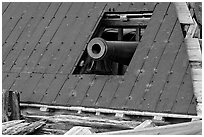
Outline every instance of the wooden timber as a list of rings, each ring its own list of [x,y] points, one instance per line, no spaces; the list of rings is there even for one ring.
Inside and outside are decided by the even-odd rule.
[[[187,115],[176,114],[160,113],[149,112],[133,111],[126,111],[110,109],[96,108],[80,107],[74,107],[58,106],[37,104],[30,104],[24,103],[20,103],[20,106],[23,107],[39,108],[44,107],[45,109],[45,107],[49,109],[54,109],[58,110],[56,109],[68,110],[82,112],[82,111],[85,112],[91,112],[96,113],[96,112],[111,114],[118,114],[118,113],[120,114],[136,116],[153,116],[151,117],[158,116],[162,117],[179,118],[184,118],[195,119],[199,119],[203,118],[199,116]]]
[[[23,116],[28,118],[39,119],[46,120],[50,122],[56,123],[59,122],[68,123],[72,125],[85,126],[93,127],[104,128],[109,128],[126,129],[132,129],[139,125],[142,122],[132,121],[114,120],[103,118],[81,116],[67,115],[57,115],[51,116],[27,115],[23,115]]]
[[[28,123],[23,120],[14,120],[16,121],[11,121],[10,123],[10,121],[3,124],[2,125],[2,130],[3,128],[2,133],[4,135],[21,135],[30,134],[34,132],[38,129],[45,125],[45,122],[41,121],[37,121],[32,123]]]
[[[201,135],[202,133],[202,121],[196,121],[192,122],[189,122],[177,124],[175,124],[164,126],[154,127],[146,128],[135,130],[131,130],[117,131],[104,133],[100,133],[97,135],[197,135],[195,134]]]

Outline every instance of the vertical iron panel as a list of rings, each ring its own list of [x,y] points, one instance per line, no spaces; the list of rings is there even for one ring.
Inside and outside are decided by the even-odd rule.
[[[36,52],[36,46],[38,46],[40,45],[40,41],[43,36],[48,28],[49,24],[55,13],[59,7],[59,3],[52,3],[51,5],[44,16],[42,18],[40,22],[35,30],[35,31],[30,41],[29,40],[27,44],[26,42],[26,46],[25,49],[20,55],[16,61],[16,66],[13,66],[11,71],[14,72],[20,72],[25,65],[31,63],[31,64],[36,62],[36,60],[34,60],[27,62],[33,52]]]
[[[51,83],[49,87],[45,93],[41,101],[40,102],[40,103],[44,103],[48,104],[55,103],[54,101],[56,97],[57,96],[59,91],[60,91],[62,86],[63,86],[64,83],[67,78],[67,76],[65,75],[56,75],[54,78],[54,79]]]
[[[33,32],[37,26],[42,17],[44,13],[48,7],[49,4],[47,3],[42,3],[33,13],[30,20],[29,21],[26,25],[22,33],[23,33],[17,41],[19,42],[15,44],[13,48],[15,50],[11,50],[5,61],[4,60],[3,69],[5,71],[10,70],[13,65],[15,65],[15,62],[22,51],[26,50],[25,49],[26,42],[30,40],[31,36],[31,32]]]
[[[83,99],[85,98],[87,91],[90,87],[90,86],[94,85],[94,84],[93,80],[95,76],[93,75],[82,75],[75,88],[73,89],[75,90],[72,90],[71,96],[68,101],[67,104],[68,105],[75,105],[77,106],[82,105],[83,107],[83,104],[81,104]]]
[[[34,70],[36,66],[40,68],[40,70],[44,70],[45,69],[39,62],[42,57],[43,57],[44,53],[44,52],[48,51],[45,49],[48,49],[52,43],[53,38],[56,34],[61,24],[61,22],[64,18],[64,16],[66,13],[69,7],[68,5],[64,4],[60,4],[59,8],[57,10],[54,14],[50,21],[44,34],[40,39],[39,42],[40,42],[36,47],[36,51],[31,54],[29,61],[33,62],[31,63],[27,66],[27,67],[29,71],[31,71],[39,73],[39,72],[42,73],[44,72]]]
[[[17,76],[19,77],[16,77],[15,82],[12,86],[10,90],[13,91],[17,91],[20,93],[20,97],[22,93],[22,89],[27,81],[30,77],[31,74],[25,73],[21,73]]]
[[[62,104],[66,104],[71,96],[73,95],[72,92],[73,92],[76,85],[79,79],[79,77],[75,75],[70,75],[68,79],[66,81],[62,88],[59,92],[59,93],[56,98],[55,100],[55,104],[60,104],[60,105]]]
[[[10,5],[12,3],[8,2],[2,2],[2,16],[4,14]]]
[[[71,19],[72,21],[68,23],[67,30],[66,39],[63,46],[60,49],[60,50],[55,57],[51,59],[51,63],[52,65],[47,68],[46,72],[49,73],[57,73],[58,71],[64,64],[63,64],[65,59],[68,58],[70,58],[69,54],[72,50],[72,48],[75,44],[75,40],[77,39],[82,27],[84,27],[83,25],[87,17],[89,11],[92,10],[93,4],[94,3],[85,3],[82,7],[82,3],[80,4],[74,3],[71,10],[69,15],[67,17]],[[85,10],[81,12],[79,12],[81,8]],[[72,16],[73,15],[75,16]]]
[[[187,69],[184,77],[182,82],[180,86],[180,88],[174,101],[174,104],[172,109],[171,112],[174,113],[178,114],[179,113],[187,113],[192,99],[194,95],[193,90],[193,85],[191,75],[191,69],[190,65],[188,65],[188,69]],[[194,107],[196,107],[195,105]],[[195,113],[196,115],[196,112]]]
[[[196,105],[197,103],[196,98],[194,95],[193,97],[190,104],[188,109],[188,113],[186,114],[191,115],[197,115]]]
[[[26,7],[25,5],[28,3],[13,2],[12,2],[6,11],[2,16],[2,28],[3,32],[5,30],[9,31],[10,30],[11,31],[15,23],[13,23],[17,21],[19,16],[21,15],[23,11]],[[11,27],[8,26],[11,25]],[[9,30],[7,30],[8,28]]]
[[[25,81],[26,82],[22,84],[21,87],[20,91],[22,92],[21,94],[21,98],[20,98],[22,102],[27,102],[31,101],[28,99],[32,96],[33,92],[33,91],[39,82],[42,76],[42,74],[31,74],[29,78]]]
[[[2,89],[9,90],[14,83],[16,79],[16,78],[18,75],[18,73],[7,73],[6,77],[2,83]]]
[[[79,33],[77,40],[76,38],[75,46],[72,48],[72,52],[68,55],[70,56],[64,61],[64,66],[60,69],[60,73],[66,74],[72,72],[70,71],[74,68],[74,64],[76,63],[77,58],[79,58],[79,54],[83,52],[82,51],[88,41],[88,40],[94,32],[94,27],[99,24],[96,24],[96,23],[100,15],[103,14],[103,11],[106,5],[105,3],[96,3],[95,7],[94,8],[89,15],[89,18],[85,21],[84,26],[86,26],[87,27],[83,27],[80,31],[80,35]]]
[[[147,92],[148,94],[148,88],[149,90],[151,83],[152,85],[152,78],[154,75],[154,70],[156,70],[158,66],[159,65],[166,66],[161,63],[160,62],[163,55],[166,51],[165,50],[168,45],[169,38],[171,40],[176,37],[171,38],[171,36],[174,29],[175,31],[174,27],[176,23],[177,18],[172,3],[170,7],[168,10],[167,14],[164,19],[161,26],[155,39],[155,41],[152,45],[152,47],[148,54],[144,63],[142,67],[143,73],[140,73],[134,86],[129,96],[129,100],[127,100],[126,108],[127,107],[133,109],[137,108],[138,109],[141,102],[145,101],[143,97]],[[166,69],[170,69],[171,66],[169,62],[172,61],[167,58],[168,59],[164,61],[164,64],[168,62],[167,66],[170,66],[165,68],[166,71],[167,72],[158,70],[158,75],[166,75],[166,72],[168,75],[168,70]],[[156,95],[157,94],[153,95],[156,96]],[[147,101],[149,99],[148,97]]]
[[[119,84],[119,82],[122,82],[122,77],[120,76],[109,76],[109,79],[107,80],[101,93],[99,96],[98,101],[97,99],[96,106],[99,107],[108,107],[110,105],[111,99],[112,99]]]
[[[53,66],[52,62],[56,61],[57,59],[57,54],[58,56],[62,49],[62,47],[67,47],[62,50],[66,50],[69,49],[69,45],[66,45],[68,44],[64,42],[68,40],[66,39],[69,39],[69,33],[71,33],[72,32],[68,30],[72,27],[73,27],[73,23],[75,22],[76,18],[74,18],[77,14],[77,13],[82,11],[80,10],[79,10],[82,4],[80,3],[77,4],[71,3],[70,4],[67,11],[66,15],[64,17],[58,30],[53,38],[52,42],[46,50],[43,55],[40,61],[39,62],[40,66],[36,66],[35,71],[38,72],[47,73],[45,72],[50,73],[46,71],[48,70],[48,68]]]
[[[124,77],[124,82],[121,84],[119,86],[118,90],[117,90],[115,95],[110,106],[110,107],[117,108],[121,108],[125,103],[129,95],[137,77],[141,71],[140,70],[142,67],[145,60],[144,58],[147,56],[148,52],[151,48],[151,46],[158,32],[164,17],[168,9],[169,5],[169,3],[161,3],[159,4],[158,4],[153,14],[151,19],[148,24],[140,43],[139,44],[136,51],[135,52],[129,66],[128,67]]]
[[[98,98],[99,98],[100,94],[102,91],[104,87],[105,82],[108,80],[108,76],[97,75],[94,79],[93,82],[94,84],[90,86],[90,87],[87,92],[85,97],[82,102],[82,105],[85,106],[94,107]]]
[[[7,33],[7,30],[3,30],[3,34],[4,34],[2,38],[2,40],[3,44],[6,40],[7,43],[4,45],[3,45],[2,54],[3,60],[5,60],[8,55],[14,46],[15,46],[16,42],[18,42],[21,35],[22,35],[23,31],[27,24],[27,22],[32,18],[30,18],[32,14],[33,11],[37,8],[37,4],[33,5],[29,4],[31,5],[27,5],[25,10],[21,15],[20,14],[16,23],[15,21],[15,24],[10,32]],[[30,7],[30,11],[29,9]]]
[[[41,100],[46,91],[49,87],[55,76],[54,74],[43,74],[42,77],[39,82],[36,86],[34,90],[33,91],[32,95],[30,97],[29,101],[31,102],[40,103]]]
[[[171,112],[171,110],[173,106],[176,96],[179,90],[179,88],[182,83],[183,78],[187,69],[189,61],[188,62],[188,57],[186,49],[186,47],[185,43],[182,43],[175,61],[171,70],[169,73],[173,72],[172,73],[171,76],[170,74],[166,82],[165,86],[162,90],[160,99],[156,108],[156,111],[169,112]]]

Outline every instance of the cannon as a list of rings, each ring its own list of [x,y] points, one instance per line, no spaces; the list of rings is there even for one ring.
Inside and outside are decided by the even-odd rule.
[[[105,41],[104,39],[100,38],[93,38],[88,44],[87,49],[88,55],[93,59],[97,61],[100,60],[106,59],[125,65],[129,65],[129,64],[134,53],[137,47],[139,42],[135,42],[117,41]]]

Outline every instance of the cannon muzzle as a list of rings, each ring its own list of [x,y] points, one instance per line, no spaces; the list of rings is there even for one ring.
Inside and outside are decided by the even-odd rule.
[[[105,41],[104,39],[100,38],[93,38],[89,43],[87,49],[88,54],[92,59],[97,60],[108,59],[121,64],[127,65],[129,64],[134,53],[137,47],[138,43],[139,42],[134,42],[114,41]]]

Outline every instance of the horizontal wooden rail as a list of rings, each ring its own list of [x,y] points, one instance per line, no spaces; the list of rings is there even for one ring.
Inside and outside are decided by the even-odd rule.
[[[196,119],[201,119],[203,118],[199,116],[187,115],[176,114],[160,113],[148,112],[132,111],[116,110],[111,109],[95,108],[76,107],[57,106],[45,105],[39,104],[35,104],[21,103],[20,106],[25,107],[37,107],[41,108],[56,109],[66,110],[75,111],[80,111],[78,112],[84,111],[88,112],[105,113],[109,113],[128,115],[151,116],[169,117],[174,118],[189,118],[193,120]]]

